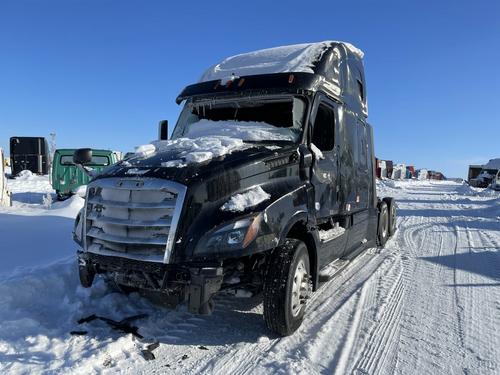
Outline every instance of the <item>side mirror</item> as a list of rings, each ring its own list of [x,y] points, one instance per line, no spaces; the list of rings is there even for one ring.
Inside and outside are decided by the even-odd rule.
[[[168,138],[168,120],[162,120],[159,122],[158,133],[158,139],[161,140],[167,140]]]
[[[92,149],[88,148],[82,148],[76,150],[73,155],[73,163],[77,165],[82,165],[89,164],[92,160]]]

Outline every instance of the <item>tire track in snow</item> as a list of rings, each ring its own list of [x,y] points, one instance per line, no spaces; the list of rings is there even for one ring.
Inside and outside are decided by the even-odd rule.
[[[200,367],[196,371],[202,373],[218,373],[222,374],[231,373],[246,374],[251,373],[258,369],[262,370],[273,366],[272,362],[286,363],[291,371],[310,367],[303,361],[304,353],[304,342],[309,343],[311,348],[322,347],[329,334],[338,335],[337,326],[335,320],[338,311],[344,307],[351,313],[359,292],[386,258],[388,254],[382,253],[375,256],[366,252],[358,257],[339,275],[325,284],[314,294],[309,303],[307,313],[302,327],[292,336],[280,339],[275,339],[265,344],[252,344],[237,348],[230,348],[222,358]],[[339,357],[340,353],[334,352],[329,357]],[[330,322],[332,329],[327,328]]]
[[[368,340],[363,345],[364,349],[360,354],[353,368],[354,372],[366,374],[374,374],[382,371],[385,373],[391,372],[393,365],[387,368],[386,362],[390,354],[395,354],[394,348],[399,340],[399,333],[401,312],[403,308],[404,285],[401,265],[395,270],[396,274],[391,276],[389,281],[391,284],[387,294],[387,301],[378,314],[376,321],[368,335]]]

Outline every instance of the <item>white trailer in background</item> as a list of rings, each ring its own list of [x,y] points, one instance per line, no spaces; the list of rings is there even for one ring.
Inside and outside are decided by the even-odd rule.
[[[379,160],[377,161],[378,165],[378,168],[380,168],[380,178],[387,178],[387,170],[386,161],[384,160]]]
[[[404,164],[396,164],[398,165],[394,166],[391,178],[395,180],[405,179],[406,177],[406,165]]]
[[[7,182],[5,176],[5,165],[6,165],[3,151],[0,147],[0,206],[11,206],[11,198],[10,194],[7,189]]]
[[[418,180],[427,180],[428,178],[428,170],[426,169],[420,169],[418,175]]]

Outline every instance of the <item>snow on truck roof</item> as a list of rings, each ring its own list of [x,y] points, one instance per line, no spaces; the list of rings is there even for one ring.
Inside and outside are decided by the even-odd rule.
[[[353,54],[358,58],[362,59],[364,54],[361,50],[349,43],[337,41],[323,41],[323,42],[300,44],[264,49],[236,55],[228,58],[206,70],[200,79],[201,82],[223,79],[229,79],[232,75],[241,76],[293,72],[299,72],[314,73],[315,64],[319,61],[324,51],[336,44],[342,44]]]

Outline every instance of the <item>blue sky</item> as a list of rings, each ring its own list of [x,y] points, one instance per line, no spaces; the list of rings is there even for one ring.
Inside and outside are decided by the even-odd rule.
[[[448,176],[466,177],[468,163],[484,162],[500,155],[500,8],[499,1],[350,1],[283,2],[263,1],[225,1],[199,2],[76,0],[49,1],[3,0],[0,4],[0,146],[8,151],[8,138],[14,135],[48,136],[52,132],[57,132],[57,147],[98,147],[128,151],[155,138],[159,119],[168,119],[173,126],[180,110],[174,99],[184,86],[197,80],[205,68],[227,56],[247,51],[281,45],[332,39],[350,41],[364,51],[369,107],[369,121],[374,125],[376,154],[380,157],[421,167],[443,171]]]

